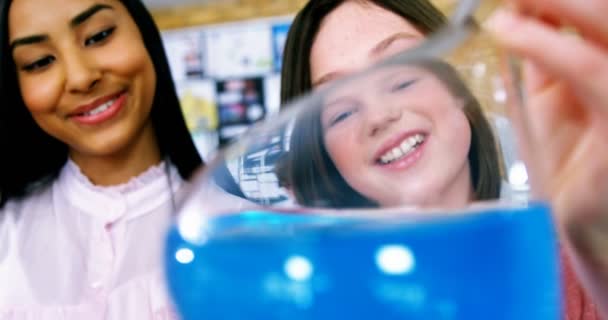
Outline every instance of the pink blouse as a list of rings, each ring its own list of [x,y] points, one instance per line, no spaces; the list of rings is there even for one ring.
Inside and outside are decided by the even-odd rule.
[[[174,167],[170,167],[171,193],[164,163],[154,167],[123,185],[111,187],[93,186],[73,162],[69,161],[54,182],[24,199],[9,202],[0,212],[0,319],[167,319],[177,319],[166,291],[162,269],[162,252],[165,234],[171,220],[171,197],[176,196],[185,184]]]

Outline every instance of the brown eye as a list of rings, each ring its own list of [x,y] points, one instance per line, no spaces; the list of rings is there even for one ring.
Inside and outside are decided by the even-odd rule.
[[[53,62],[56,60],[53,56],[47,56],[32,63],[24,66],[22,69],[29,72],[38,70],[44,68],[48,66]]]
[[[114,32],[115,28],[116,27],[112,27],[112,28],[107,29],[96,34],[86,39],[85,44],[85,46],[88,46],[96,44],[102,42],[108,38]]]

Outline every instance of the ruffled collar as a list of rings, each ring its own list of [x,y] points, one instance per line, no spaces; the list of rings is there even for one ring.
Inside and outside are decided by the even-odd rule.
[[[117,192],[122,194],[126,194],[131,192],[135,192],[140,189],[144,188],[148,184],[159,179],[166,179],[166,162],[164,161],[150,167],[145,171],[139,175],[131,178],[128,182],[122,184],[111,186],[99,186],[92,183],[89,178],[84,175],[76,163],[69,159],[66,164],[65,170],[69,170],[74,179],[83,185],[95,191],[100,192],[112,193]]]
[[[72,205],[85,212],[101,219],[106,223],[111,223],[120,219],[131,219],[152,211],[175,197],[183,183],[182,179],[175,166],[170,163],[162,162],[149,168],[144,172],[123,184],[112,186],[98,186],[93,184],[82,172],[78,165],[69,159],[62,169],[59,177],[55,183],[57,187],[54,196],[57,201],[68,201]]]

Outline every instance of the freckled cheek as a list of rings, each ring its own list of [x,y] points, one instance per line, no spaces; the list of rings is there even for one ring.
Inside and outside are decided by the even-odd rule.
[[[471,136],[472,134],[470,126],[465,114],[460,110],[456,109],[451,111],[445,112],[439,120],[440,122],[445,124],[443,129],[445,137],[450,141],[450,145],[454,148],[451,152],[461,152],[467,155],[471,144]]]
[[[354,140],[353,135],[346,132],[341,132],[339,133],[333,133],[326,136],[325,143],[329,157],[331,158],[337,168],[343,175],[347,175],[357,168],[363,158],[362,151],[365,146],[357,145]]]

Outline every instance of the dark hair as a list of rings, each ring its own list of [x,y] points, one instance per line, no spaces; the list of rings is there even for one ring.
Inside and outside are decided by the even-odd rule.
[[[49,182],[56,178],[60,170],[67,160],[68,148],[64,143],[48,135],[36,124],[24,103],[19,90],[15,66],[9,46],[8,29],[8,14],[11,0],[2,0],[0,6],[0,41],[2,48],[0,52],[0,95],[2,102],[0,109],[0,201],[0,208],[11,198],[25,196],[32,187]],[[188,179],[197,168],[203,164],[187,128],[180,106],[161,39],[160,33],[151,16],[140,0],[121,0],[139,29],[145,46],[153,63],[157,79],[156,89],[150,116],[162,156],[167,158],[175,165],[183,178]]]
[[[373,3],[402,17],[424,34],[429,34],[436,31],[447,23],[447,18],[427,0],[310,0],[302,10],[296,16],[290,28],[285,45],[281,76],[281,97],[282,105],[296,97],[308,92],[312,87],[310,69],[310,55],[312,46],[324,18],[337,7],[347,1],[357,1],[363,3]]]
[[[327,153],[323,137],[323,129],[321,123],[321,107],[313,106],[306,112],[302,112],[298,117],[292,133],[290,149],[279,168],[286,171],[281,173],[300,204],[313,207],[332,207],[337,208],[360,207],[377,207],[378,205],[355,190],[346,182]],[[491,127],[484,115],[479,103],[453,68],[449,64],[437,61],[413,64],[429,71],[439,79],[454,97],[460,98],[465,104],[463,109],[471,130],[471,141],[468,157],[471,170],[471,178],[477,200],[485,200],[499,198],[501,181],[500,172],[500,164],[497,147]]]

